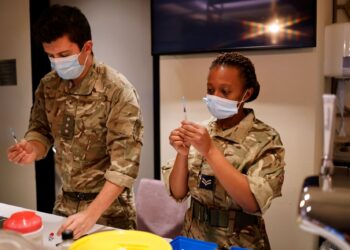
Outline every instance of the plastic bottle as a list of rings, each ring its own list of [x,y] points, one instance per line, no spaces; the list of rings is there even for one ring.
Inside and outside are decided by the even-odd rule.
[[[68,250],[70,246],[73,242],[73,231],[71,230],[66,230],[62,232],[62,243],[60,245],[60,250]]]

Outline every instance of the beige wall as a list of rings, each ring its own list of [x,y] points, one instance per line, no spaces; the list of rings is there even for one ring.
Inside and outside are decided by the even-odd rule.
[[[331,22],[331,0],[318,1],[317,19],[317,48],[282,50],[249,51],[241,52],[253,60],[255,65],[258,78],[261,84],[261,93],[258,99],[254,103],[247,105],[254,108],[258,118],[276,128],[280,133],[286,149],[286,172],[283,190],[283,197],[275,200],[265,216],[272,246],[272,249],[294,250],[315,249],[315,237],[299,229],[296,220],[297,216],[298,196],[304,178],[309,175],[318,173],[319,169],[322,150],[322,107],[321,96],[324,90],[325,80],[323,76],[323,44],[324,26]],[[183,95],[187,98],[188,120],[200,121],[208,118],[209,114],[201,99],[206,93],[206,77],[209,65],[216,54],[204,54],[202,55],[168,56],[161,57],[161,149],[162,163],[175,155],[175,151],[168,145],[168,136],[170,131],[179,125],[179,121],[183,118],[181,99]]]
[[[10,164],[7,160],[7,148],[14,142],[10,135],[10,127],[15,129],[18,138],[22,138],[27,128],[29,117],[29,113],[32,100],[32,94],[30,42],[29,1],[25,0],[2,0],[0,3],[0,31],[1,35],[0,42],[0,60],[7,59],[16,59],[17,63],[17,86],[0,86],[0,104],[1,102],[0,115],[1,119],[0,128],[0,202],[35,209],[36,205],[35,180],[35,172],[33,166],[21,167]]]

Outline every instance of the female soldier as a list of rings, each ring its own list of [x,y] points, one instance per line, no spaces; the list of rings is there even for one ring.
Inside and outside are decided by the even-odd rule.
[[[177,200],[181,200],[191,195],[191,205],[185,216],[183,231],[184,236],[217,243],[222,247],[235,246],[258,249],[271,249],[262,216],[271,204],[272,199],[281,195],[284,172],[284,149],[277,131],[256,118],[252,109],[243,108],[244,103],[255,100],[259,94],[260,86],[256,78],[254,66],[249,59],[237,53],[230,52],[219,55],[211,64],[207,81],[207,95],[204,99],[210,112],[217,119],[212,119],[204,126],[188,121],[182,121],[181,126],[170,133],[169,140],[177,152],[176,159],[167,163],[162,169],[164,179],[171,195]]]

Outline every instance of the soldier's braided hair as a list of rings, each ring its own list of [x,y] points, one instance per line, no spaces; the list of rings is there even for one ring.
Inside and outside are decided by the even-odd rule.
[[[211,69],[218,66],[231,66],[237,68],[244,83],[246,89],[251,88],[253,88],[253,93],[250,97],[246,102],[249,102],[255,100],[259,94],[260,90],[260,85],[258,81],[255,73],[255,69],[253,63],[246,57],[236,52],[224,52],[226,53],[219,54],[214,60],[211,65],[210,68]]]

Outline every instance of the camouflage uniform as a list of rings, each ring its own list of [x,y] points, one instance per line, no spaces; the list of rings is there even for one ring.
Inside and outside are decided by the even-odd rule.
[[[188,158],[188,166],[189,170],[188,187],[191,198],[191,206],[186,212],[183,230],[183,236],[214,242],[224,247],[235,246],[257,249],[270,249],[269,243],[262,215],[269,207],[273,198],[280,196],[284,173],[284,150],[278,133],[272,128],[255,118],[253,111],[246,109],[247,116],[236,126],[230,129],[222,130],[213,119],[207,122],[206,126],[215,146],[223,153],[225,157],[234,167],[247,176],[250,188],[261,210],[254,214],[248,214],[236,203],[224,189],[214,175],[213,171],[204,158],[191,146]],[[169,194],[169,177],[174,163],[173,159],[161,168]]]
[[[94,60],[93,64],[79,86],[75,86],[68,80],[63,80],[53,71],[47,74],[41,81],[35,94],[35,102],[32,108],[29,127],[25,136],[26,140],[36,140],[41,142],[48,150],[53,143],[56,150],[55,159],[55,166],[61,178],[62,188],[65,192],[80,192],[90,194],[98,194],[104,185],[106,180],[126,188],[105,212],[97,222],[106,225],[126,229],[135,228],[135,211],[132,185],[138,173],[140,154],[142,143],[143,127],[137,93],[131,83],[121,74],[107,66]],[[67,195],[63,195],[61,190],[56,199],[54,210],[55,214],[68,216],[85,209],[94,198],[79,201]]]

